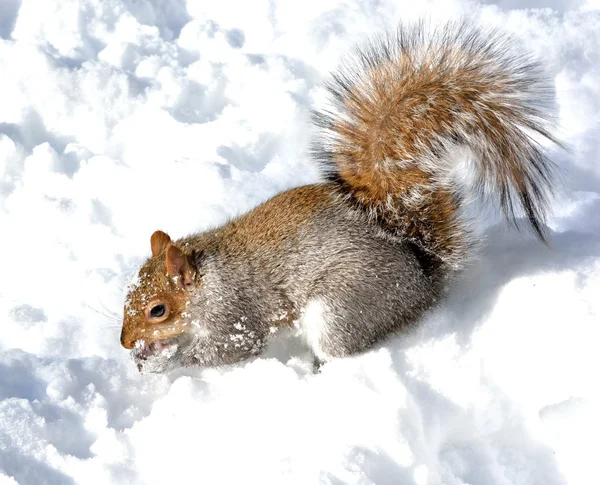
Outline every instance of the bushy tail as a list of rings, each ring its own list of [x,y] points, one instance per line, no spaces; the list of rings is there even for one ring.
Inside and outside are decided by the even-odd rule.
[[[400,27],[396,34],[378,38],[356,51],[354,55],[332,78],[327,86],[331,106],[315,114],[315,121],[320,129],[313,151],[329,180],[338,182],[343,191],[391,231],[416,243],[455,267],[463,263],[472,243],[466,222],[460,216],[465,200],[459,167],[473,167],[471,193],[496,198],[508,220],[516,224],[522,210],[538,237],[545,242],[544,225],[552,183],[553,164],[546,158],[534,137],[539,136],[557,143],[550,132],[546,111],[553,96],[541,67],[515,45],[514,41],[497,31],[479,30],[457,21],[435,29],[423,24]]]

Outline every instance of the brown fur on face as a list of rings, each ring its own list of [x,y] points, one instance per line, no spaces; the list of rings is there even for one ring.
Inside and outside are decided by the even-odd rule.
[[[176,336],[185,331],[190,324],[190,316],[185,312],[190,300],[189,292],[182,283],[181,278],[177,275],[168,273],[166,256],[164,251],[157,256],[150,258],[141,268],[138,275],[138,281],[132,285],[126,299],[121,337],[121,344],[127,349],[133,349],[137,340],[142,340],[147,343],[170,338]],[[162,303],[168,308],[169,315],[167,319],[158,323],[153,323],[148,317],[149,307]]]

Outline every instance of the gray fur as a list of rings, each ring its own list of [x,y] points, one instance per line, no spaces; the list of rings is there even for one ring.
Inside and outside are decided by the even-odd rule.
[[[430,270],[430,261],[421,260],[418,250],[407,243],[391,237],[361,211],[353,207],[333,189],[332,204],[314,215],[304,227],[275,252],[257,251],[229,255],[221,251],[226,246],[217,229],[202,236],[207,248],[195,263],[202,276],[202,284],[191,291],[191,303],[188,310],[192,317],[187,331],[172,341],[178,343],[175,353],[156,353],[149,359],[139,357],[134,349],[134,358],[144,372],[163,372],[182,366],[220,366],[232,364],[261,354],[276,330],[281,327],[281,316],[289,316],[302,329],[304,311],[310,302],[316,300],[324,302],[329,311],[326,325],[313,353],[322,361],[363,352],[393,333],[412,326],[441,296],[446,273]]]

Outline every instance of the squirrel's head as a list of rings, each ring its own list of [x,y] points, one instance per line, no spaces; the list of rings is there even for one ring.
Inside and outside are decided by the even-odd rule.
[[[162,231],[156,231],[151,238],[152,257],[141,267],[137,280],[130,287],[125,303],[121,343],[127,349],[131,349],[134,361],[141,372],[161,373],[180,367],[196,366],[209,367],[233,364],[257,355],[266,344],[271,329],[260,299],[253,298],[254,282],[247,265],[234,263],[224,264],[222,258],[216,257],[211,236],[196,238],[192,241],[172,242],[170,237]],[[281,321],[278,313],[273,316],[274,321]]]
[[[131,285],[125,301],[123,324],[121,335],[121,343],[125,349],[133,349],[132,354],[139,370],[162,371],[169,367],[168,362],[177,350],[178,343],[184,336],[191,323],[191,316],[186,310],[190,304],[191,292],[201,284],[189,256],[184,253],[181,248],[174,244],[166,233],[158,230],[151,235],[152,256],[140,269],[137,280]]]

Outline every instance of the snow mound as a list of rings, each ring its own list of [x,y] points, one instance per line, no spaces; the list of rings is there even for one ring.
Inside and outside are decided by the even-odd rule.
[[[547,485],[600,483],[600,473],[595,463],[600,425],[600,351],[600,163],[600,7],[594,0],[473,2],[469,0],[391,1],[288,2],[279,0],[201,2],[177,0],[6,0],[0,5],[0,253],[4,255],[0,289],[0,485],[49,484],[259,483],[264,484],[534,484]],[[327,364],[317,376],[296,340],[278,342],[266,357],[226,369],[179,371],[168,376],[140,376],[118,341],[124,286],[149,251],[149,235],[160,227],[176,237],[215,226],[287,188],[318,180],[306,153],[309,109],[321,100],[320,82],[353,43],[383,26],[424,15],[442,19],[462,13],[489,25],[503,25],[545,60],[555,81],[557,122],[570,151],[551,153],[562,169],[563,186],[551,222],[550,248],[490,223],[483,228],[487,243],[480,257],[456,285],[447,301],[427,318],[414,334],[398,337],[364,355]]]

